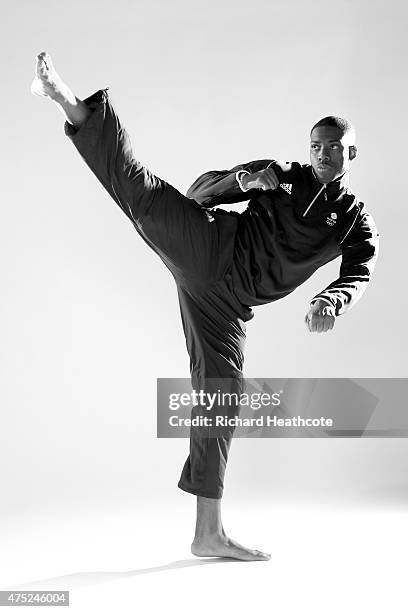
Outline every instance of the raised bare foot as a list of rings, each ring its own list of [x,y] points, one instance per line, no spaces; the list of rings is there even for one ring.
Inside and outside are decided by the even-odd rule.
[[[226,557],[233,558],[245,561],[268,561],[272,556],[268,553],[264,553],[257,550],[249,549],[232,540],[224,534],[213,535],[195,539],[191,546],[191,551],[195,556],[202,557]]]
[[[35,75],[36,75],[31,85],[31,92],[36,95],[47,97],[55,101],[66,100],[70,100],[74,97],[71,91],[62,80],[54,68],[50,55],[46,52],[42,52],[36,56]]]

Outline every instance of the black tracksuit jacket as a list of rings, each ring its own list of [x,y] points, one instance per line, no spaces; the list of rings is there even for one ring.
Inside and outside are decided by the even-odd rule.
[[[346,184],[346,174],[324,186],[318,181],[311,166],[296,162],[284,163],[273,160],[258,160],[237,166],[229,170],[208,172],[199,177],[188,190],[187,196],[194,199],[206,208],[249,200],[248,208],[239,216],[232,272],[235,292],[243,304],[254,306],[271,302],[286,296],[306,280],[321,266],[340,256],[341,262],[339,277],[311,300],[322,299],[334,306],[336,315],[341,315],[354,305],[364,292],[371,277],[378,254],[379,234],[371,215]],[[278,176],[281,185],[275,190],[251,190],[243,192],[237,180],[243,172],[253,173],[271,166]]]

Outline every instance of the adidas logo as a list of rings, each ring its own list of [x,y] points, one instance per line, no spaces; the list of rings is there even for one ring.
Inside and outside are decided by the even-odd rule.
[[[278,185],[283,189],[290,195],[291,195],[292,188],[292,184],[285,183],[281,183],[283,184]]]

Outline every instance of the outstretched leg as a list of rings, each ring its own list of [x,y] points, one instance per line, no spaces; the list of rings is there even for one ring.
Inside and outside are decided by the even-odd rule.
[[[211,214],[192,199],[187,198],[165,181],[156,176],[134,156],[130,139],[111,102],[107,89],[99,90],[81,102],[58,75],[48,54],[42,52],[37,58],[35,78],[32,85],[32,92],[53,99],[66,118],[65,131],[87,165],[132,223],[145,242],[156,252],[177,279],[186,282],[207,283],[223,277],[232,259],[238,214],[222,212]]]

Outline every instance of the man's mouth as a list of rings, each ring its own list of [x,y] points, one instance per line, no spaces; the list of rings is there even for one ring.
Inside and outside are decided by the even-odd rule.
[[[327,170],[331,168],[331,166],[330,164],[322,163],[324,164],[319,164],[317,167],[318,170]]]

